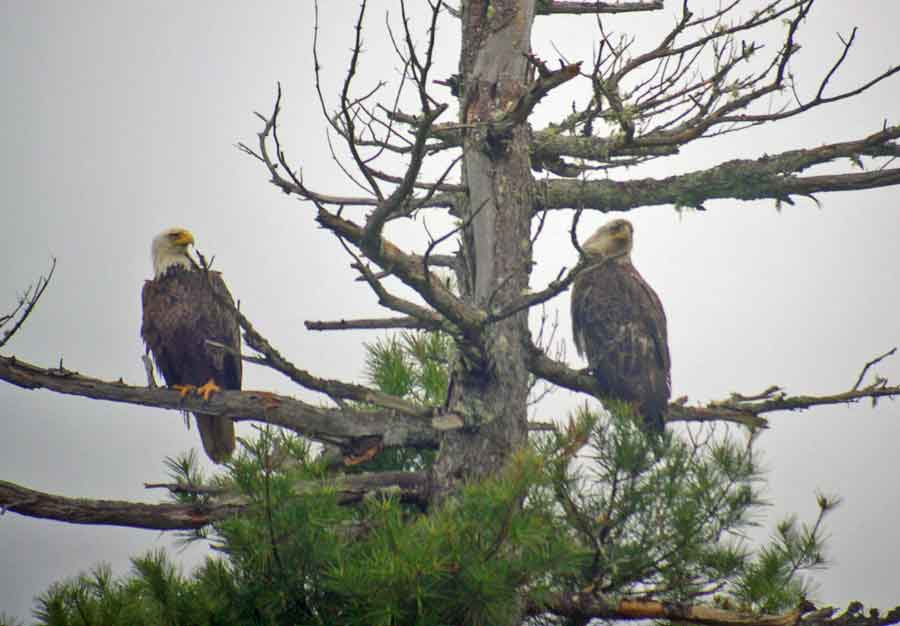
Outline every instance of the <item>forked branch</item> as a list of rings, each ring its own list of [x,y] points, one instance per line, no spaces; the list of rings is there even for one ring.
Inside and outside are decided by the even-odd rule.
[[[29,316],[47,288],[55,270],[56,264],[56,258],[52,258],[50,268],[46,275],[41,275],[33,285],[29,285],[19,297],[17,303],[11,312],[7,314],[0,314],[0,349],[4,346],[18,331]],[[3,328],[11,323],[8,329]]]
[[[282,374],[294,382],[308,389],[325,394],[336,401],[349,400],[371,404],[411,416],[426,417],[432,414],[431,409],[383,392],[360,385],[337,380],[320,378],[298,367],[286,358],[259,332],[245,315],[228,299],[213,290],[213,295],[221,306],[228,308],[237,319],[242,330],[244,339],[248,346],[261,355],[252,362],[269,367]],[[202,271],[209,272],[209,266],[204,256],[197,250]]]

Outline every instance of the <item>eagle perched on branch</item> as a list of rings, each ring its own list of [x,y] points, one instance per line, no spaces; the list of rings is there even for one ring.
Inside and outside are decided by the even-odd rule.
[[[586,356],[590,366],[607,395],[631,403],[642,417],[647,431],[663,432],[666,409],[670,395],[670,358],[667,340],[666,318],[660,299],[632,264],[630,255],[633,244],[633,226],[628,220],[616,219],[599,228],[582,246],[588,261],[603,262],[580,273],[574,281],[571,302],[574,342],[579,355]]]
[[[219,272],[203,272],[188,255],[188,248],[195,243],[192,233],[185,229],[171,228],[153,238],[151,250],[154,278],[145,282],[142,292],[143,316],[141,335],[157,367],[168,385],[177,389],[184,395],[195,391],[208,400],[210,395],[222,389],[237,390],[241,389],[242,369],[239,323],[233,311],[220,302],[216,295],[233,303],[232,298]],[[229,458],[235,447],[235,429],[231,419],[217,416],[194,413],[204,451],[213,462],[222,463]],[[208,345],[208,340],[224,345],[225,349]]]

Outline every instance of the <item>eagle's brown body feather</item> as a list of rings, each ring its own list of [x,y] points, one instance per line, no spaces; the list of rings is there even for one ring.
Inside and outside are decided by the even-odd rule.
[[[670,394],[670,358],[667,341],[666,317],[658,296],[625,256],[613,259],[584,272],[577,277],[573,287],[571,306],[574,340],[579,354],[585,356],[606,394],[633,403],[649,429],[661,431],[664,427],[664,416]]]
[[[211,379],[222,389],[237,390],[241,389],[242,365],[240,357],[221,349],[208,346],[206,340],[218,342],[236,351],[240,350],[240,332],[237,317],[217,301],[214,291],[231,301],[231,296],[219,272],[209,272],[209,282],[202,271],[174,265],[155,279],[146,281],[142,290],[143,318],[141,335],[167,385],[203,385]],[[230,456],[235,446],[234,424],[231,419],[202,414],[194,414],[204,449],[213,462],[221,463]]]

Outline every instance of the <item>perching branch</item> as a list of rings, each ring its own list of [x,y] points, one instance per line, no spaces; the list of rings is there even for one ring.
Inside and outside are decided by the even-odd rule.
[[[60,393],[116,402],[229,417],[237,421],[250,420],[276,425],[318,441],[345,441],[370,437],[381,437],[385,446],[433,447],[437,435],[430,423],[430,409],[419,408],[423,415],[412,417],[393,411],[381,411],[343,408],[339,409],[323,408],[286,396],[260,391],[222,391],[216,393],[207,401],[195,394],[182,395],[174,389],[131,386],[121,381],[109,381],[88,377],[71,370],[60,368],[45,369],[10,357],[0,357],[0,379],[26,389],[46,389]]]
[[[782,411],[795,411],[825,405],[854,403],[867,398],[874,403],[880,398],[892,398],[900,396],[900,385],[889,385],[887,379],[877,376],[872,383],[860,389],[858,382],[847,391],[817,396],[809,395],[789,396],[779,387],[773,386],[758,395],[746,396],[734,393],[727,400],[713,401],[701,406],[687,406],[685,397],[669,404],[666,415],[666,421],[705,422],[721,421],[739,424],[752,428],[767,428],[770,420],[764,414]],[[589,394],[602,401],[605,392],[597,380],[588,369],[576,370],[561,362],[552,359],[532,343],[528,350],[529,358],[526,365],[533,374],[559,386],[575,391]],[[872,365],[891,355],[891,351],[866,364],[860,376],[859,381]]]

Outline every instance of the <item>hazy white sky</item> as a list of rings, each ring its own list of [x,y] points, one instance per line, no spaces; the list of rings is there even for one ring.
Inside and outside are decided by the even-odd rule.
[[[0,311],[9,310],[17,295],[58,257],[57,275],[41,306],[4,352],[45,366],[58,363],[90,375],[141,384],[140,287],[150,273],[149,244],[156,232],[173,225],[188,226],[224,275],[248,316],[290,359],[324,377],[361,378],[364,333],[315,334],[303,329],[303,320],[371,316],[377,312],[373,295],[353,278],[346,255],[312,220],[312,208],[278,193],[256,162],[235,150],[236,141],[254,141],[259,126],[252,110],[269,111],[277,80],[286,91],[282,138],[310,186],[334,193],[355,193],[331,161],[313,88],[311,2],[269,2],[264,10],[246,4],[199,1],[180,3],[96,1],[74,3],[33,0],[0,2],[0,76],[6,95],[0,102],[0,188],[2,192]],[[780,384],[795,393],[831,393],[851,387],[863,363],[900,342],[896,319],[900,278],[900,223],[896,190],[821,195],[822,208],[803,198],[778,212],[772,202],[710,202],[701,214],[651,206],[627,215],[636,225],[635,263],[665,303],[669,320],[674,393],[702,401]],[[894,446],[900,435],[897,404],[886,400],[877,406],[842,406],[774,417],[758,445],[771,472],[768,493],[773,505],[760,535],[788,512],[812,519],[817,488],[846,500],[829,520],[831,569],[817,574],[819,600],[836,603],[859,600],[886,608],[899,602],[895,573],[900,550]],[[0,478],[57,494],[154,501],[141,485],[163,478],[162,460],[199,443],[177,413],[26,391],[0,382]],[[172,543],[173,536],[153,532],[44,522],[9,513],[0,518],[0,611],[28,618],[34,596],[52,582],[107,560],[118,574],[127,570],[129,556]],[[614,176],[657,177],[703,168],[724,160],[862,137],[896,120],[900,78],[861,96],[783,124],[700,144],[678,157]],[[900,61],[900,5],[891,0],[819,3],[804,27],[796,65],[801,94],[809,95],[840,48],[836,35],[859,25],[858,43],[833,86],[848,87]],[[335,95],[350,50],[354,2],[323,3],[321,35],[325,92]],[[570,60],[588,59],[597,40],[591,17],[539,18],[533,50],[546,59],[556,58],[551,42]],[[383,34],[384,11],[398,12],[394,2],[373,1],[370,10],[360,86],[382,79],[396,85],[398,68]],[[540,286],[576,257],[568,241],[568,214],[550,219],[536,248],[535,286]],[[604,20],[607,28],[636,34],[636,49],[648,49],[674,20],[675,5],[662,12]],[[455,71],[458,25],[445,17],[440,30],[438,78]],[[313,397],[270,373],[246,366],[245,386]],[[536,125],[559,116],[577,94],[574,88],[551,95],[540,105]],[[582,399],[560,390],[536,409],[541,417],[562,417]],[[419,222],[391,231],[397,244],[415,247],[424,240]],[[568,294],[551,302],[568,340]],[[186,568],[202,558],[204,549],[196,545],[179,554]],[[878,373],[900,380],[900,360],[880,365]],[[594,214],[582,217],[582,237],[607,218]]]

